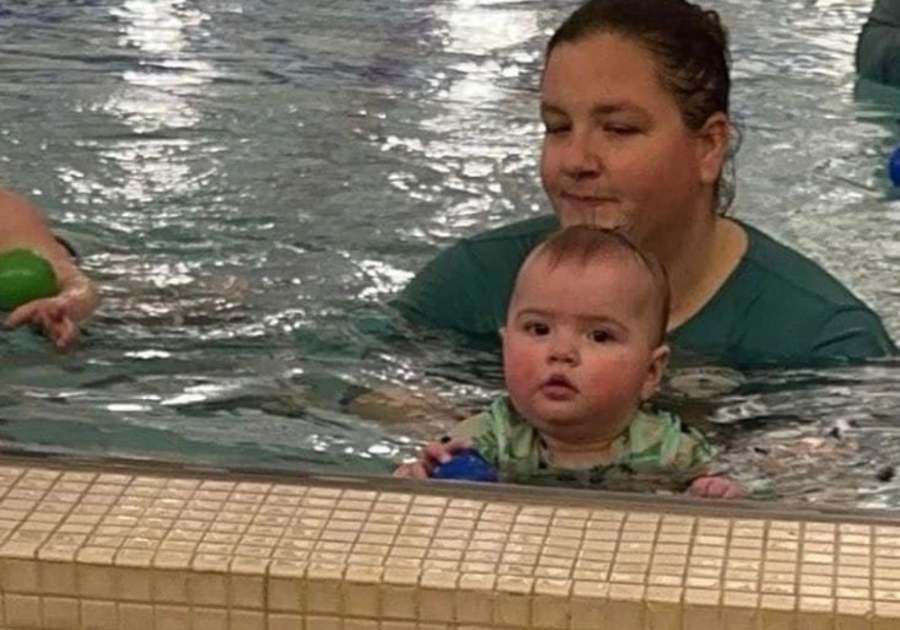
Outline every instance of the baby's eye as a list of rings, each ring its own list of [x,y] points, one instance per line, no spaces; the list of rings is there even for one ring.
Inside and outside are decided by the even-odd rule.
[[[529,334],[535,336],[541,336],[549,334],[550,330],[549,325],[543,322],[535,321],[525,323],[524,330]]]
[[[609,331],[602,329],[596,329],[589,332],[589,337],[593,342],[600,343],[606,343],[612,340],[613,338]]]

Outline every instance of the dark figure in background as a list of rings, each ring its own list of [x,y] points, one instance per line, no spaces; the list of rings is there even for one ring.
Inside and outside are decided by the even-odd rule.
[[[900,0],[876,0],[867,21],[861,31],[856,48],[856,63],[857,71],[862,77],[900,88]]]

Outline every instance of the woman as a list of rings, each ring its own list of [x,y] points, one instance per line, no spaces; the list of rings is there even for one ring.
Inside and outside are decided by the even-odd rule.
[[[0,253],[19,248],[28,248],[40,254],[50,262],[56,274],[61,289],[56,296],[32,301],[21,306],[8,315],[3,324],[8,328],[29,324],[43,331],[59,351],[68,351],[77,343],[79,336],[78,324],[91,315],[98,305],[99,297],[96,287],[77,266],[66,247],[52,235],[38,210],[21,197],[10,192],[0,190]]]
[[[748,225],[725,216],[731,198],[723,174],[730,160],[729,73],[726,35],[717,14],[682,0],[589,0],[564,22],[548,43],[541,85],[541,113],[545,127],[541,164],[542,182],[556,215],[531,219],[462,240],[430,262],[401,294],[395,304],[409,319],[457,331],[495,343],[517,269],[532,247],[560,225],[589,223],[625,229],[641,246],[655,254],[667,267],[672,290],[669,330],[677,363],[701,360],[739,367],[860,359],[887,355],[896,351],[878,316],[817,264]]]

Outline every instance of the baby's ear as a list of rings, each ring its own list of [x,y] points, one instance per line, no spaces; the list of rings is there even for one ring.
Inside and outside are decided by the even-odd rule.
[[[652,353],[645,377],[645,381],[641,390],[641,397],[642,401],[646,401],[654,395],[659,387],[661,381],[671,353],[670,347],[666,344],[662,344],[652,351]]]

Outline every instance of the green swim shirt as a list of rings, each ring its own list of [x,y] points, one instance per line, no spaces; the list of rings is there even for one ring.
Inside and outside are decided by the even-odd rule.
[[[896,350],[879,317],[821,266],[749,225],[741,223],[748,236],[748,249],[734,271],[710,301],[697,314],[670,334],[674,365],[711,363],[739,368],[769,365],[802,365],[850,361],[893,354]],[[498,329],[502,326],[517,272],[529,251],[560,226],[554,216],[540,216],[461,240],[430,261],[393,302],[400,312],[411,321],[461,332],[478,347],[499,349]]]
[[[624,490],[629,484],[653,482],[680,489],[705,472],[716,452],[700,433],[692,429],[683,430],[679,417],[663,412],[653,413],[639,411],[625,432],[612,443],[608,462],[588,469],[574,470],[554,467],[538,432],[515,411],[506,396],[495,400],[489,409],[457,427],[453,434],[471,436],[475,447],[483,457],[497,469],[501,480],[512,482],[560,481],[590,486],[598,484]]]

